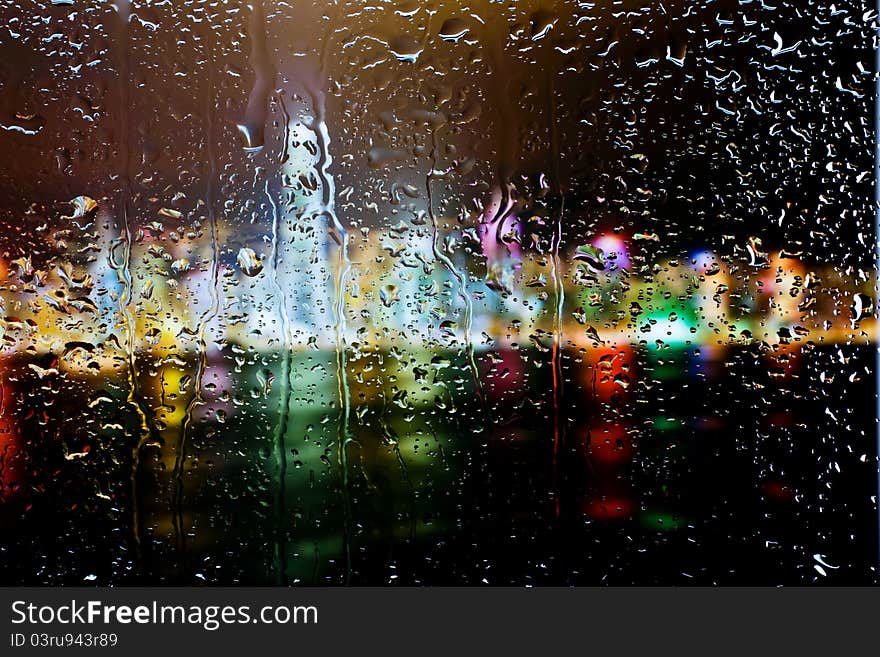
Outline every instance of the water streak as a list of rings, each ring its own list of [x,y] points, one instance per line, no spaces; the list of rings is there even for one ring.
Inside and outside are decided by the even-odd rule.
[[[565,209],[564,196],[559,169],[559,146],[555,100],[555,86],[551,70],[548,81],[548,115],[550,130],[550,141],[552,156],[552,172],[553,182],[559,197],[559,208],[553,237],[551,241],[552,263],[552,274],[555,302],[554,331],[551,357],[552,367],[554,422],[553,429],[553,465],[554,487],[556,495],[556,513],[559,514],[559,501],[557,478],[560,443],[564,438],[564,425],[561,415],[562,392],[563,382],[561,358],[561,349],[563,338],[563,326],[562,321],[564,301],[564,289],[561,271],[560,250],[562,235],[563,218]]]
[[[467,276],[466,272],[458,269],[443,249],[439,248],[438,242],[439,236],[437,221],[433,207],[433,198],[431,184],[437,164],[437,129],[432,129],[431,133],[432,147],[430,155],[431,161],[431,168],[425,179],[428,214],[432,229],[432,252],[435,259],[440,261],[457,282],[458,288],[458,295],[464,304],[463,338],[465,343],[469,369],[477,398],[486,411],[487,422],[491,423],[491,418],[486,407],[486,400],[482,382],[476,363],[475,354],[475,349],[471,333],[473,321],[473,304],[469,293]]]
[[[416,498],[415,487],[409,473],[409,470],[400,449],[400,440],[398,434],[391,425],[388,418],[388,392],[384,389],[381,394],[382,406],[379,418],[380,425],[387,444],[391,446],[394,453],[400,470],[409,494],[410,508],[410,539],[414,540],[416,533]]]
[[[208,78],[208,89],[205,110],[205,144],[208,163],[208,172],[205,183],[205,199],[210,231],[211,257],[210,299],[209,306],[200,316],[196,329],[197,338],[198,360],[193,392],[186,407],[177,447],[173,473],[175,485],[175,515],[176,533],[184,571],[186,556],[186,535],[183,525],[183,494],[184,488],[183,475],[186,453],[188,432],[196,407],[203,403],[202,390],[204,377],[207,367],[207,343],[206,336],[207,326],[219,313],[219,298],[218,285],[220,260],[215,209],[216,181],[218,168],[214,141],[213,118],[214,110],[214,75],[213,48],[209,41],[209,50],[207,58]]]
[[[129,35],[128,31],[130,4],[128,0],[119,0],[115,5],[119,17],[114,40],[118,65],[119,117],[118,115],[120,178],[119,206],[121,217],[121,234],[111,247],[108,260],[123,288],[118,307],[124,322],[128,388],[126,403],[136,409],[140,423],[138,440],[133,448],[130,478],[132,517],[132,534],[138,561],[142,560],[141,519],[138,484],[141,451],[151,438],[158,443],[157,432],[150,420],[152,412],[140,388],[135,346],[136,331],[132,300],[133,288],[130,263],[133,244],[130,211],[131,197],[129,101]],[[116,259],[116,249],[122,246],[121,262]]]
[[[263,148],[265,141],[265,126],[268,116],[268,103],[275,75],[270,56],[266,38],[266,22],[262,1],[258,0],[253,4],[250,18],[249,33],[251,44],[250,63],[254,73],[254,81],[248,101],[244,116],[237,126],[244,139],[245,150],[258,151]]]
[[[270,190],[267,179],[264,191],[272,210],[272,247],[271,251],[272,277],[272,284],[278,299],[278,312],[282,330],[283,350],[279,414],[274,433],[273,442],[279,474],[276,504],[276,555],[279,584],[286,584],[286,555],[285,524],[287,463],[286,454],[286,440],[290,409],[291,388],[290,379],[292,347],[290,337],[290,322],[287,308],[288,302],[287,297],[280,283],[279,270],[280,251],[279,247],[280,213],[278,206]],[[283,99],[279,98],[285,120],[284,153],[289,139],[289,117],[284,108]]]
[[[349,433],[350,411],[350,392],[347,376],[345,297],[348,276],[351,269],[349,253],[349,234],[335,213],[335,181],[329,170],[333,160],[330,154],[330,136],[326,121],[326,97],[320,81],[311,85],[309,90],[315,113],[313,129],[317,140],[319,153],[317,167],[322,190],[321,215],[326,216],[336,236],[339,250],[335,274],[335,285],[336,295],[333,314],[339,407],[337,430],[337,459],[342,475],[345,523],[343,541],[343,548],[346,566],[346,585],[351,580],[351,554],[350,537],[351,511],[348,454],[348,448],[351,441]],[[326,72],[327,44],[329,40],[325,40],[321,55],[320,76],[321,81]]]

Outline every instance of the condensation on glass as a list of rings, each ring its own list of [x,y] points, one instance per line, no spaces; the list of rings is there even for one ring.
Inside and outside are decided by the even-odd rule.
[[[0,4],[0,581],[4,584],[767,584],[876,582],[876,524],[873,44],[877,13],[862,3],[777,0],[502,2],[59,1]]]

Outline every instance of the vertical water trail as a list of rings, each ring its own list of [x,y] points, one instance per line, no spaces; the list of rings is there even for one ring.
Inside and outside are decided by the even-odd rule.
[[[351,570],[350,522],[351,518],[348,459],[350,408],[350,392],[347,377],[345,298],[347,279],[351,269],[351,263],[348,252],[350,236],[335,213],[335,182],[328,170],[333,161],[330,152],[330,138],[326,120],[326,97],[322,87],[322,81],[326,71],[327,45],[330,39],[325,39],[321,50],[319,80],[310,86],[309,91],[315,112],[314,123],[314,132],[318,141],[318,157],[317,168],[322,190],[321,214],[326,216],[336,234],[339,251],[335,275],[335,288],[336,296],[333,313],[339,407],[337,434],[337,459],[342,475],[345,523],[343,541],[346,569],[346,585],[350,582]]]
[[[876,76],[875,80],[874,123],[874,198],[875,206],[874,231],[875,271],[880,271],[880,76]],[[875,329],[875,417],[880,419],[880,343]],[[876,506],[878,531],[880,531],[880,458],[877,459],[877,502]],[[875,288],[874,319],[880,323],[880,281],[876,281]],[[878,456],[880,456],[880,422],[878,422],[875,439],[875,444]],[[880,73],[880,48],[875,48],[875,73]],[[880,0],[876,0],[875,5],[876,12],[880,13]],[[880,27],[876,27],[875,32],[875,39],[880,38]],[[878,564],[880,564],[880,545],[878,545]]]
[[[283,352],[278,422],[275,428],[273,442],[279,472],[276,502],[276,555],[279,584],[286,585],[286,545],[285,532],[286,484],[287,464],[285,443],[287,434],[291,392],[290,380],[291,358],[290,324],[287,308],[287,297],[280,283],[279,270],[280,214],[278,206],[269,188],[268,178],[265,184],[265,194],[272,209],[272,246],[270,259],[272,264],[272,282],[278,301],[278,312],[281,323]],[[278,97],[285,120],[283,163],[289,138],[289,117],[285,111],[283,98]]]
[[[249,34],[251,42],[250,63],[254,72],[254,81],[244,115],[237,126],[244,139],[244,148],[249,151],[258,151],[263,148],[265,141],[265,125],[268,113],[268,102],[272,89],[275,73],[270,56],[266,36],[266,22],[262,0],[257,0],[251,7],[249,26]]]
[[[209,306],[200,316],[197,327],[197,349],[198,359],[193,392],[186,407],[177,447],[173,473],[175,489],[175,505],[176,531],[181,558],[182,569],[185,573],[186,549],[186,541],[183,523],[183,474],[186,454],[188,429],[192,421],[195,408],[202,403],[202,392],[203,380],[207,366],[207,349],[206,332],[208,324],[219,314],[219,295],[218,290],[219,268],[219,252],[215,208],[217,165],[213,125],[214,99],[214,78],[213,45],[209,37],[207,42],[209,51],[207,57],[208,88],[205,109],[206,154],[208,161],[208,171],[205,183],[205,199],[210,231],[211,257],[210,299]]]
[[[487,424],[491,424],[482,383],[476,363],[474,343],[472,339],[473,305],[469,292],[466,272],[459,270],[444,251],[438,247],[438,240],[439,236],[437,222],[433,207],[433,198],[431,184],[437,165],[437,128],[432,128],[431,133],[432,147],[430,155],[431,163],[431,168],[425,179],[427,210],[432,229],[432,252],[435,259],[440,261],[457,282],[459,298],[463,301],[464,305],[463,337],[467,354],[468,366],[479,403],[485,408]]]
[[[381,394],[382,404],[379,420],[386,442],[391,445],[394,452],[405,483],[410,496],[410,539],[414,541],[416,532],[416,503],[415,488],[411,478],[405,461],[400,450],[399,441],[399,436],[388,421],[388,404],[387,406],[388,393],[383,384],[383,389]]]
[[[557,480],[558,472],[558,462],[560,443],[563,438],[564,426],[561,416],[561,405],[563,381],[560,350],[563,339],[562,321],[564,301],[564,293],[559,252],[562,239],[562,230],[565,202],[559,170],[559,154],[558,131],[556,123],[555,88],[553,77],[554,73],[551,68],[548,81],[548,115],[550,126],[550,140],[552,159],[552,173],[554,186],[559,196],[560,202],[554,234],[551,241],[552,261],[552,276],[554,284],[555,306],[553,341],[551,358],[552,366],[554,422],[553,429],[553,471],[556,514],[560,512]]]
[[[151,437],[156,438],[156,431],[149,419],[151,412],[140,388],[135,346],[136,331],[132,300],[132,279],[130,265],[133,244],[130,211],[131,198],[129,94],[129,30],[130,0],[119,0],[115,3],[118,19],[114,41],[117,52],[119,108],[118,126],[119,138],[119,170],[120,188],[118,204],[121,216],[121,235],[110,247],[109,264],[123,287],[119,300],[119,311],[124,321],[128,387],[127,404],[136,409],[140,422],[138,441],[132,449],[132,462],[130,476],[132,515],[132,534],[138,561],[142,562],[141,524],[138,483],[141,451]],[[114,251],[122,245],[122,261],[118,261]]]
[[[501,233],[505,220],[514,207],[514,188],[511,182],[519,157],[519,127],[516,112],[511,112],[510,87],[513,75],[504,52],[508,29],[504,18],[498,15],[493,15],[486,28],[485,45],[493,73],[488,80],[492,90],[491,97],[496,100],[496,111],[499,135],[496,136],[497,148],[497,164],[496,168],[497,182],[502,194],[501,202],[497,211],[488,223],[495,226],[495,241],[502,244]]]

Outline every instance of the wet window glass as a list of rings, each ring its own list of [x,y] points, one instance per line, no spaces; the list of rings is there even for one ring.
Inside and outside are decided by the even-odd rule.
[[[864,3],[775,0],[343,2],[61,0],[0,4],[0,580],[4,584],[562,585],[579,584],[867,584],[877,581],[877,458],[875,410],[874,37],[878,13]]]

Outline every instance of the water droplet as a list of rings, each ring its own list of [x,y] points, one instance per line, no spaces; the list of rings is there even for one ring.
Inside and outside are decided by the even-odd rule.
[[[263,269],[262,263],[251,248],[244,247],[239,250],[237,258],[237,263],[241,271],[247,276],[253,277],[259,274]]]

